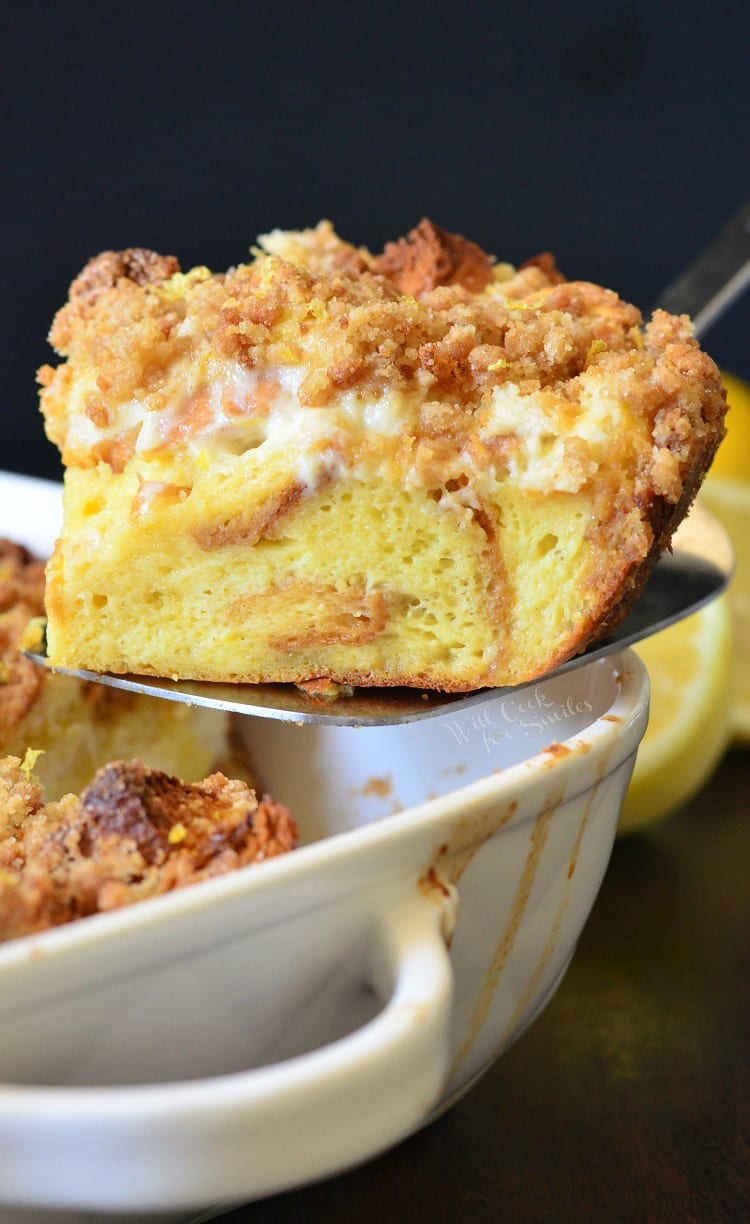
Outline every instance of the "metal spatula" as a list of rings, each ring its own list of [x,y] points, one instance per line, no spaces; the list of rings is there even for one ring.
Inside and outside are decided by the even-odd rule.
[[[65,672],[91,681],[152,696],[244,714],[297,722],[327,722],[341,725],[374,726],[409,722],[460,709],[497,697],[503,690],[487,689],[467,694],[449,694],[405,688],[360,688],[341,692],[337,697],[316,697],[286,683],[258,685],[169,680],[93,673],[84,669]],[[733,550],[721,526],[702,510],[694,511],[675,536],[672,553],[659,560],[637,605],[607,640],[568,661],[552,675],[570,671],[616,650],[635,643],[698,610],[723,590],[731,574]],[[729,222],[687,269],[665,290],[655,305],[676,313],[690,313],[701,334],[723,313],[750,281],[750,200]],[[29,653],[37,663],[47,664],[45,655]]]

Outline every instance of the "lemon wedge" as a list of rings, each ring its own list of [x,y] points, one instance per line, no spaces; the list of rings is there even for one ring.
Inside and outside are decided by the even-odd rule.
[[[733,620],[734,652],[730,692],[730,715],[732,736],[737,743],[750,745],[750,481],[713,475],[713,468],[702,489],[699,500],[725,527],[731,539],[735,555],[735,570],[727,593]]]
[[[718,518],[730,535],[735,554],[735,571],[729,590],[729,601],[733,618],[735,656],[732,673],[731,718],[734,743],[750,745],[750,385],[740,377],[723,370],[722,378],[728,397],[727,434],[718,451],[698,499]]]
[[[732,621],[727,593],[723,594],[701,610],[633,647],[648,669],[651,686],[651,715],[619,821],[618,833],[628,833],[668,815],[695,794],[712,773],[728,746],[732,729],[728,690],[732,668]]]

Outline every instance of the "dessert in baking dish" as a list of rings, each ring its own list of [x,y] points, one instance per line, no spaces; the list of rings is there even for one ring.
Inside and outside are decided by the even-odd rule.
[[[28,748],[40,752],[34,767],[49,799],[56,799],[68,791],[79,792],[101,764],[116,757],[139,755],[149,763],[193,781],[219,767],[238,769],[240,764],[232,759],[235,748],[226,715],[106,688],[63,675],[53,675],[24,656],[17,648],[30,619],[44,613],[44,565],[20,545],[0,538],[0,757],[11,754],[23,758]]]
[[[230,780],[219,772],[191,785],[137,761],[115,761],[101,768],[81,795],[68,794],[58,801],[45,804],[31,762],[14,757],[0,758],[0,942],[162,894],[286,852],[297,844],[297,828],[288,810],[265,795],[260,801],[244,781]]]
[[[48,650],[53,665],[218,680],[402,684],[458,691],[523,682],[551,669],[609,630],[628,609],[692,499],[724,431],[725,400],[716,366],[697,346],[689,320],[658,312],[644,327],[639,311],[599,285],[564,280],[548,255],[517,269],[495,263],[479,247],[426,221],[377,256],[342,241],[327,222],[303,232],[264,236],[252,261],[218,276],[199,266],[183,275],[175,260],[143,250],[104,253],[83,269],[53,325],[50,341],[66,361],[40,372],[46,428],[66,463],[64,529],[48,570]]]

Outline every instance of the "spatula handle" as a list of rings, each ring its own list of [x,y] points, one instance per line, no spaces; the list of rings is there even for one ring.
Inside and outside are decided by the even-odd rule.
[[[748,200],[709,242],[697,257],[661,294],[654,305],[675,314],[687,314],[692,317],[697,334],[701,336],[715,323],[750,283],[750,200]]]

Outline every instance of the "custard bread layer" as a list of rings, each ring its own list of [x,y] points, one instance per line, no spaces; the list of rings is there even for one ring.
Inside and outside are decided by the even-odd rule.
[[[473,244],[425,223],[377,256],[340,240],[327,222],[307,231],[266,235],[252,262],[218,276],[201,267],[183,275],[173,259],[141,250],[104,254],[86,266],[52,327],[51,340],[66,362],[41,372],[46,427],[66,463],[64,530],[48,569],[48,650],[54,665],[201,679],[419,685],[455,691],[517,683],[547,672],[611,628],[628,609],[688,507],[722,436],[725,400],[716,366],[697,346],[689,320],[658,312],[645,326],[637,309],[598,285],[564,280],[546,255],[517,270],[497,264]]]

